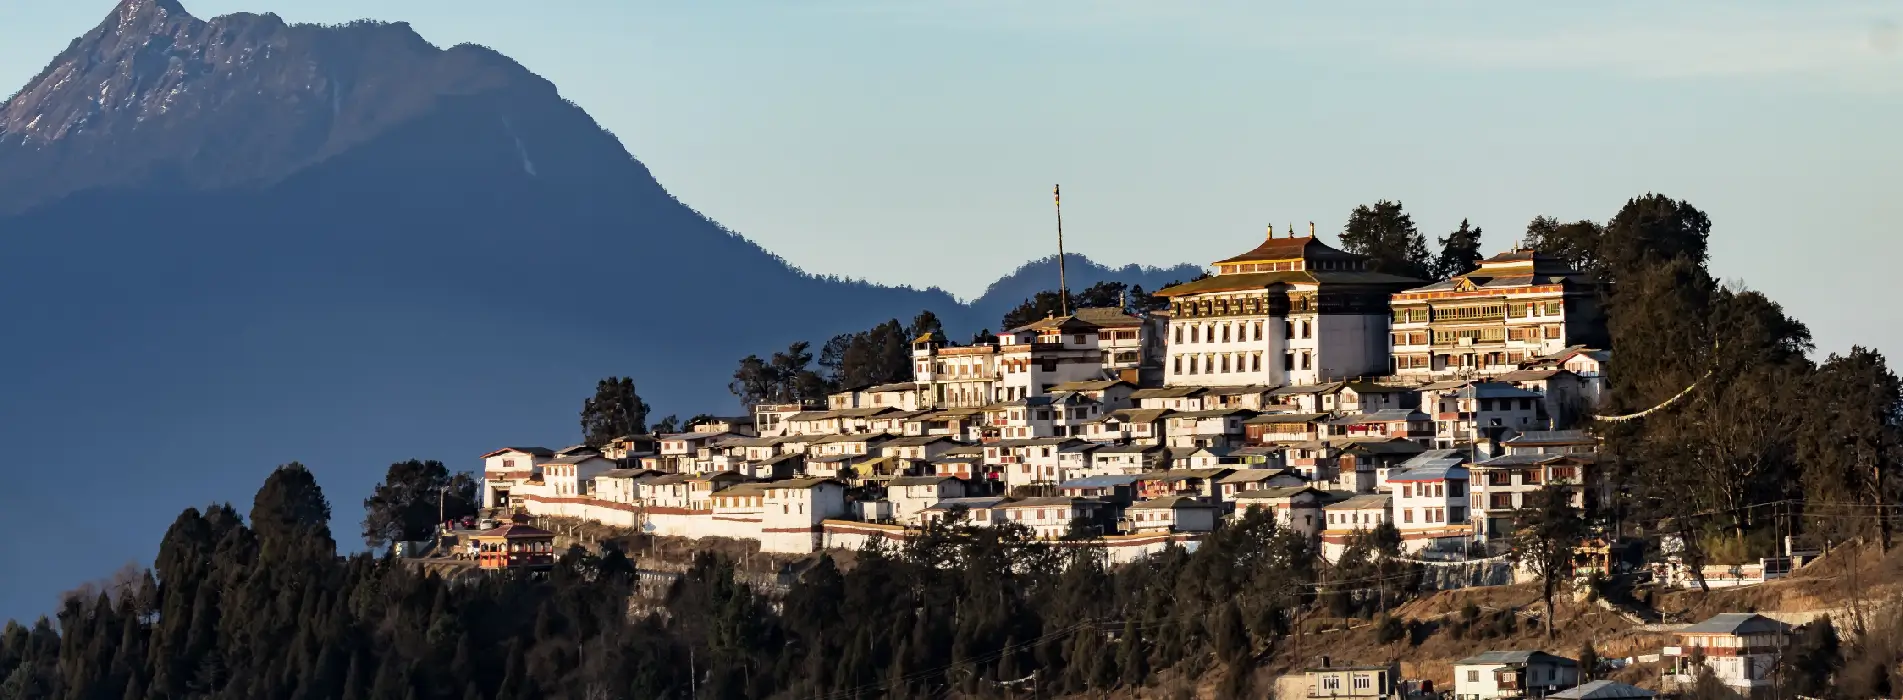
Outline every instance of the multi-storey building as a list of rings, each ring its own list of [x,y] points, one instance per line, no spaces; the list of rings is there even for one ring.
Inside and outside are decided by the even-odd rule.
[[[1330,247],[1313,236],[1275,238],[1271,227],[1269,238],[1252,250],[1215,263],[1216,275],[1157,291],[1171,301],[1164,383],[1173,386],[1263,385],[1313,384],[1339,378],[1383,374],[1388,371],[1388,297],[1420,280],[1370,271],[1367,258]]]
[[[1102,379],[1106,373],[1103,364],[1104,353],[1096,325],[1072,316],[1047,318],[999,335],[997,367],[998,376],[995,400],[1007,401],[1048,394],[1052,387],[1062,383]]]
[[[1674,682],[1682,689],[1695,685],[1702,671],[1708,668],[1721,683],[1747,697],[1768,697],[1777,684],[1777,666],[1791,640],[1789,626],[1777,620],[1752,613],[1722,613],[1704,621],[1675,631],[1676,643],[1663,649],[1666,679]]]
[[[921,336],[913,341],[913,368],[915,381],[920,385],[919,400],[921,405],[938,408],[977,407],[987,405],[995,399],[998,376],[997,358],[999,349],[995,344],[983,343],[966,346],[948,346],[941,334],[933,333]]]
[[[1469,376],[1509,372],[1520,368],[1521,364],[1582,343],[1604,347],[1605,339],[1604,317],[1598,301],[1598,282],[1589,275],[1570,268],[1564,261],[1530,250],[1516,249],[1483,261],[1477,270],[1440,282],[1395,293],[1391,299],[1391,370],[1395,375],[1420,377]]]

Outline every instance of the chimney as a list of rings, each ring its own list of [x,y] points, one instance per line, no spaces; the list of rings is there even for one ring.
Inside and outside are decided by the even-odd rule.
[[[1331,668],[1330,658],[1326,655],[1318,657],[1317,662],[1318,668],[1325,669]]]
[[[1268,223],[1267,230],[1267,239],[1274,239],[1273,229],[1273,225]]]

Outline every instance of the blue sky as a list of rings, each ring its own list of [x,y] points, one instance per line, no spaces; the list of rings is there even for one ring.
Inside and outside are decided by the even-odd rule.
[[[1064,183],[1069,247],[1108,263],[1206,262],[1251,246],[1267,223],[1337,231],[1354,204],[1399,198],[1426,232],[1438,236],[1468,217],[1486,230],[1489,250],[1508,246],[1534,214],[1605,220],[1630,196],[1651,190],[1689,199],[1713,216],[1716,273],[1771,293],[1812,326],[1824,351],[1859,343],[1897,348],[1903,311],[1860,301],[1888,290],[1903,199],[1894,195],[1903,142],[1893,126],[1903,114],[1903,12],[1896,3],[1641,2],[1531,8],[1474,2],[1282,4],[1228,1],[1165,3],[1131,0],[850,0],[697,2],[434,0],[186,0],[196,16],[270,10],[292,21],[405,20],[437,45],[472,42],[500,49],[551,80],[610,129],[684,201],[808,270],[976,294],[991,280],[1050,247],[1050,184]],[[55,53],[111,10],[111,1],[13,2],[0,29],[0,82],[23,83]]]

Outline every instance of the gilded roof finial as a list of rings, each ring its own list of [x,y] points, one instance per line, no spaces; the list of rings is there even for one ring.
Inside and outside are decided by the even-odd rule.
[[[1267,225],[1267,239],[1274,239],[1273,227],[1273,223]]]

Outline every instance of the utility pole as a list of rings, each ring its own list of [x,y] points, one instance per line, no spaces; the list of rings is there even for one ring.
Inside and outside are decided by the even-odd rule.
[[[1068,317],[1068,294],[1065,257],[1062,234],[1061,201],[1060,185],[1053,185],[1053,197],[1056,214],[1058,253],[1058,265],[1060,273],[1060,315]]]

